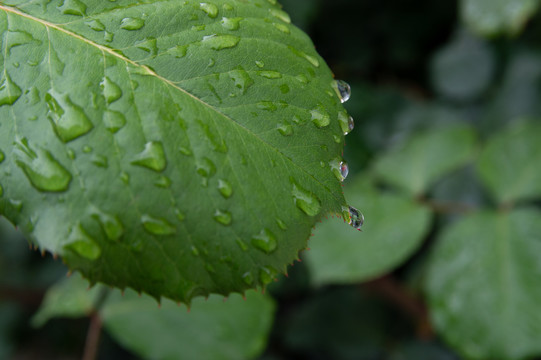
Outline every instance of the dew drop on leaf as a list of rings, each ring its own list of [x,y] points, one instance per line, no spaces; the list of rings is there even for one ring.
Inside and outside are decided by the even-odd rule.
[[[153,37],[148,37],[144,39],[136,42],[135,42],[134,46],[139,49],[144,51],[148,53],[152,56],[155,57],[157,54],[158,50],[157,43],[157,39]]]
[[[277,224],[280,228],[281,229],[285,231],[286,229],[287,231],[287,226],[280,218],[276,218],[276,222]]]
[[[254,80],[253,80],[242,66],[239,66],[233,70],[229,72],[229,76],[234,83],[235,87],[236,87],[240,89],[242,94],[245,94],[247,89],[254,84]]]
[[[124,227],[120,221],[117,217],[96,209],[92,211],[92,217],[97,220],[105,233],[107,238],[112,241],[118,241],[122,236],[124,232]]]
[[[106,129],[113,133],[117,132],[124,127],[126,123],[126,119],[124,115],[120,112],[112,110],[105,110],[103,119]]]
[[[279,123],[277,128],[281,135],[285,136],[289,136],[293,134],[293,129],[292,125],[285,121],[280,123]]]
[[[254,282],[254,278],[251,272],[249,271],[242,275],[242,278],[243,282],[249,286],[252,286]]]
[[[282,94],[286,94],[290,92],[290,89],[288,85],[287,84],[283,84],[280,86],[280,90]]]
[[[273,23],[273,26],[277,29],[283,33],[288,34],[290,34],[290,30],[288,26],[284,24],[280,23]]]
[[[86,258],[90,260],[95,260],[100,257],[101,253],[101,249],[97,243],[83,228],[81,224],[77,224],[72,229],[64,247],[64,249],[70,250],[74,252],[80,256]]]
[[[233,9],[235,8],[231,5],[226,3],[227,4],[225,4],[222,6],[224,10],[229,11],[235,10]]]
[[[270,8],[269,11],[271,15],[288,24],[291,23],[291,20],[289,15],[285,12],[279,9],[274,8]]]
[[[141,217],[141,221],[145,230],[152,234],[162,236],[176,234],[176,228],[170,223],[166,220],[162,218],[157,218],[146,214]]]
[[[126,185],[128,185],[130,181],[130,177],[128,173],[124,172],[123,171],[120,175],[120,178],[122,182]]]
[[[295,76],[295,79],[301,83],[301,84],[305,85],[309,83],[309,82],[308,78],[304,75],[302,74],[298,74],[300,75]]]
[[[202,2],[204,3],[200,3],[200,9],[204,11],[210,18],[216,18],[218,14],[218,7],[214,4],[210,3],[206,3]]]
[[[109,104],[119,99],[122,95],[122,91],[120,87],[108,77],[106,76],[100,84],[103,94],[107,103],[108,104]]]
[[[177,58],[181,58],[185,56],[186,56],[188,47],[188,45],[177,45],[173,47],[172,47],[167,50],[167,53]]]
[[[165,176],[160,176],[157,181],[153,184],[156,186],[160,188],[168,188],[170,187],[172,183],[171,179]]]
[[[346,111],[344,110],[343,110],[338,113],[338,120],[341,128],[344,134],[345,135],[346,135],[354,129],[354,121],[352,117],[348,115]]]
[[[59,9],[63,14],[80,16],[84,16],[86,12],[86,5],[82,2],[79,0],[63,0],[61,5],[58,7]]]
[[[114,38],[114,34],[110,32],[106,31],[105,30],[104,37],[104,41],[108,42],[112,42]]]
[[[330,116],[325,110],[323,105],[322,104],[318,104],[314,109],[310,111],[311,117],[312,122],[319,128],[325,127],[329,125],[330,123]]]
[[[89,28],[95,31],[101,31],[105,30],[105,26],[101,21],[97,19],[92,19],[94,20],[86,21],[85,23]]]
[[[260,71],[259,74],[261,76],[268,79],[278,79],[282,77],[282,74],[278,72],[274,71]]]
[[[30,34],[24,31],[9,31],[6,43],[7,54],[9,55],[11,53],[11,49],[14,47],[27,44],[34,42],[37,42],[42,43],[37,40]]]
[[[54,128],[55,132],[62,142],[66,143],[86,134],[93,129],[93,125],[81,107],[72,102],[68,95],[52,95],[51,92],[45,95],[45,100],[48,106],[49,111],[48,116]]]
[[[360,230],[360,229],[364,223],[364,217],[362,213],[358,210],[355,208],[351,206],[346,206],[348,207],[343,206],[342,209],[342,213],[344,220],[345,221],[350,225],[356,229]]]
[[[261,101],[256,104],[257,108],[263,110],[273,112],[277,110],[278,109],[276,104],[272,101]]]
[[[225,210],[216,210],[213,216],[214,220],[215,220],[219,223],[226,226],[230,225],[232,221],[232,216],[230,212]]]
[[[347,163],[338,158],[331,160],[329,163],[331,169],[333,173],[340,182],[344,181],[347,176],[349,172],[349,168]]]
[[[223,179],[219,179],[218,182],[218,189],[221,195],[226,199],[231,197],[233,190],[231,185],[228,181]]]
[[[4,105],[12,105],[18,100],[22,93],[21,89],[18,85],[14,83],[8,74],[4,72],[5,75],[0,85],[0,107]]]
[[[342,80],[336,80],[335,82],[337,91],[340,99],[341,103],[344,103],[349,100],[349,99],[351,95],[351,89],[350,85],[346,82]]]
[[[208,179],[213,176],[216,172],[216,167],[212,161],[208,158],[204,157],[198,161],[196,167],[196,172],[203,178],[202,183],[202,184],[205,188],[208,184]]]
[[[108,168],[108,158],[103,155],[93,155],[91,159],[91,161],[95,166],[103,168]]]
[[[128,17],[122,19],[120,24],[120,28],[127,30],[138,30],[142,28],[145,24],[145,21],[140,18]]]
[[[306,214],[310,216],[315,216],[320,212],[321,206],[319,199],[315,195],[308,191],[303,188],[292,179],[292,190],[293,200],[297,207],[301,210]]]
[[[144,149],[142,152],[135,156],[131,163],[134,165],[142,166],[155,171],[160,172],[164,170],[167,164],[164,149],[162,143],[157,141],[151,141],[146,144]]]
[[[229,30],[238,30],[240,26],[240,21],[243,19],[239,17],[233,18],[229,18],[223,17],[220,22],[220,23],[224,29]]]
[[[218,35],[214,34],[214,35],[205,36],[202,40],[202,43],[207,46],[214,50],[219,50],[231,48],[236,46],[240,42],[240,37],[231,35]]]
[[[264,62],[262,61],[255,61],[256,66],[260,68],[263,68],[264,66]]]
[[[275,251],[277,247],[277,243],[275,235],[268,229],[264,228],[259,234],[255,235],[251,238],[251,244],[256,248],[264,253],[269,254]]]
[[[185,214],[181,211],[179,209],[175,209],[175,214],[178,220],[182,222],[183,221],[185,220]]]
[[[236,241],[237,244],[241,250],[246,251],[248,250],[248,247],[244,241],[243,241],[239,238],[237,238]]]
[[[16,163],[22,170],[32,185],[34,187],[40,191],[49,192],[61,192],[67,190],[72,177],[70,173],[46,150],[39,148],[34,151],[26,138],[22,138],[20,141],[16,141],[16,148],[15,152],[16,158]]]
[[[276,276],[277,272],[276,270],[269,266],[265,266],[260,268],[259,275],[259,279],[262,284],[266,285],[272,282]]]
[[[315,67],[319,67],[319,61],[316,57],[309,55],[304,52],[297,49],[291,46],[288,46],[289,49],[296,55],[303,58]]]

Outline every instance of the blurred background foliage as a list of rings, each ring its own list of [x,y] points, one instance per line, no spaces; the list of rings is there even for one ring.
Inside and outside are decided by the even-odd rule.
[[[165,300],[158,309],[154,300],[127,291],[124,295],[99,285],[92,288],[76,274],[66,278],[62,262],[29,250],[26,240],[4,220],[0,219],[0,359],[76,359],[80,357],[106,359],[367,359],[413,360],[422,359],[541,359],[541,35],[541,14],[538,0],[472,0],[450,1],[416,0],[281,0],[294,22],[307,32],[337,77],[351,83],[352,97],[345,105],[355,120],[355,129],[347,136],[344,156],[351,170],[343,188],[350,203],[364,212],[366,220],[362,234],[343,224],[342,219],[330,218],[317,226],[306,250],[291,270],[263,293],[247,292],[245,301],[238,295],[195,300],[189,310]]]

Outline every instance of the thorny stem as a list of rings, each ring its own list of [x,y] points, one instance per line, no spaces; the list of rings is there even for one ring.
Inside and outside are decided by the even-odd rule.
[[[102,287],[98,296],[95,302],[93,311],[90,315],[90,322],[82,358],[82,360],[95,360],[97,355],[102,325],[102,320],[100,316],[99,311],[103,305],[110,292],[109,288]]]

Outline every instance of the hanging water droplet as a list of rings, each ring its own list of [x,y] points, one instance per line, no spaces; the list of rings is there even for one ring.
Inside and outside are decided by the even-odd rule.
[[[105,110],[104,113],[104,117],[103,119],[106,129],[113,133],[117,132],[124,127],[126,123],[126,119],[124,115],[120,112],[112,110]]]
[[[176,233],[176,228],[170,223],[166,220],[162,218],[157,218],[146,214],[141,217],[141,221],[145,230],[152,234],[165,236],[166,235],[171,235]]]
[[[16,163],[23,171],[30,182],[36,189],[46,192],[60,192],[68,189],[72,176],[49,152],[40,148],[36,150],[32,149],[27,139],[23,137],[20,141],[16,141],[16,149],[15,154],[17,158]]]
[[[239,88],[240,89],[242,94],[245,94],[247,89],[254,84],[254,81],[244,69],[242,66],[238,66],[238,67],[228,73],[232,81],[233,80],[235,87]]]
[[[252,237],[251,240],[252,245],[259,250],[267,254],[269,254],[275,251],[277,247],[277,243],[275,235],[268,229],[265,228],[258,234]]]
[[[124,227],[120,221],[117,217],[95,209],[92,212],[92,217],[98,221],[106,235],[107,238],[112,241],[118,241],[122,236],[124,232]]]
[[[291,46],[288,46],[289,49],[296,55],[303,58],[315,67],[319,67],[319,60],[314,56],[306,54],[306,53]]]
[[[345,135],[346,135],[354,129],[354,121],[352,117],[348,115],[346,111],[345,110],[338,112],[338,120],[341,128],[344,134]]]
[[[318,104],[314,109],[310,111],[311,117],[312,122],[319,128],[325,127],[329,125],[330,123],[330,116],[325,110],[325,109],[322,104]]]
[[[223,179],[219,179],[218,182],[218,189],[221,195],[226,199],[231,197],[233,190],[231,185],[228,181]]]
[[[144,19],[139,18],[127,17],[122,19],[120,24],[120,28],[127,30],[138,30],[142,28],[145,24],[145,23]]]
[[[291,20],[289,15],[285,12],[279,9],[275,8],[270,8],[272,9],[269,9],[270,14],[275,17],[288,24],[291,23]]]
[[[349,169],[347,163],[339,158],[332,159],[329,163],[331,170],[338,180],[342,182],[347,176],[349,172]]]
[[[154,185],[161,188],[168,188],[170,187],[172,183],[171,179],[165,176],[160,176],[156,182],[155,181]]]
[[[86,8],[87,8],[85,4],[79,0],[64,0],[58,8],[63,14],[81,16],[85,16],[86,12]]]
[[[244,18],[239,17],[233,18],[229,18],[223,17],[220,22],[220,23],[225,29],[233,31],[234,30],[238,30],[240,26],[240,21]]]
[[[70,250],[81,256],[90,260],[95,260],[100,257],[101,253],[101,249],[97,243],[83,228],[81,224],[77,224],[77,225],[73,227],[64,246],[64,249]]]
[[[269,111],[273,112],[277,110],[277,104],[272,101],[261,101],[256,104],[257,108],[262,110]]]
[[[273,25],[275,28],[283,33],[288,34],[290,34],[290,30],[288,26],[284,24],[280,23],[273,23]]]
[[[360,230],[362,226],[364,223],[364,217],[362,213],[358,210],[355,208],[351,206],[343,206],[342,209],[342,213],[344,220],[345,221],[350,225],[356,229]]]
[[[284,221],[283,222],[280,218],[276,218],[276,222],[280,228],[281,229],[285,231],[286,229],[287,231],[287,226]]]
[[[216,18],[218,14],[218,10],[219,11],[217,6],[211,3],[200,3],[200,9],[206,13],[210,18]]]
[[[108,158],[102,155],[93,155],[91,159],[91,162],[96,166],[104,168],[108,168]]]
[[[108,77],[106,76],[100,84],[103,94],[107,103],[108,104],[109,104],[119,99],[122,95],[122,91],[120,87]]]
[[[22,93],[20,87],[12,81],[9,75],[4,71],[5,75],[0,85],[0,107],[4,105],[12,105],[18,100]]]
[[[88,118],[81,107],[72,102],[68,95],[61,95],[55,94],[52,90],[44,96],[49,110],[48,117],[52,124],[55,132],[62,142],[66,143],[86,134],[94,128],[93,124]]]
[[[277,272],[276,270],[269,266],[265,266],[260,268],[259,277],[260,282],[265,285],[266,285],[272,282],[276,276]]]
[[[152,141],[145,144],[144,150],[133,158],[135,159],[130,163],[132,164],[145,167],[152,170],[159,172],[163,171],[166,167],[167,163],[163,146],[161,142],[156,141]]]
[[[232,216],[230,212],[225,210],[224,211],[220,210],[216,210],[213,216],[214,220],[215,220],[221,224],[227,226],[231,224],[232,220]]]
[[[231,48],[236,46],[240,42],[240,37],[231,35],[211,35],[203,37],[202,42],[204,45],[209,47],[214,50],[219,50]]]
[[[203,178],[202,180],[202,184],[205,188],[208,184],[208,181],[210,177],[211,177],[215,174],[216,170],[216,168],[214,164],[209,158],[205,157],[204,157],[198,161],[196,165],[196,172]]]
[[[292,125],[285,121],[284,121],[280,123],[279,123],[277,128],[281,135],[282,134],[284,136],[289,136],[293,134],[293,129]]]
[[[185,56],[186,56],[188,47],[188,45],[177,45],[173,47],[172,47],[167,50],[167,53],[177,58],[181,58]]]
[[[348,101],[351,95],[351,89],[349,84],[342,80],[336,80],[335,83],[337,92],[341,101],[341,103]]]
[[[242,275],[242,279],[248,286],[252,286],[254,282],[254,279],[252,273],[249,271]]]
[[[282,77],[282,74],[276,71],[260,71],[259,74],[261,76],[268,79],[278,79]]]
[[[292,179],[291,178],[292,188],[292,193],[294,202],[297,207],[305,213],[310,216],[316,216],[320,211],[321,207],[320,200],[313,194],[307,190],[303,188]]]
[[[86,21],[85,24],[91,29],[95,31],[101,31],[105,30],[105,25],[98,19],[94,19],[92,20]]]

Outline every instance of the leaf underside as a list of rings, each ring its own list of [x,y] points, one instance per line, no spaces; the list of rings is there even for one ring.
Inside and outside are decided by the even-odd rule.
[[[340,157],[344,139],[338,118],[346,118],[330,71],[305,34],[289,23],[289,17],[272,1],[114,1],[10,1],[0,4],[1,53],[0,108],[0,213],[23,230],[36,246],[62,256],[71,269],[79,270],[90,280],[188,302],[193,296],[240,291],[268,283],[299,255],[315,222],[327,212],[339,212],[344,204],[340,183],[328,165]]]

